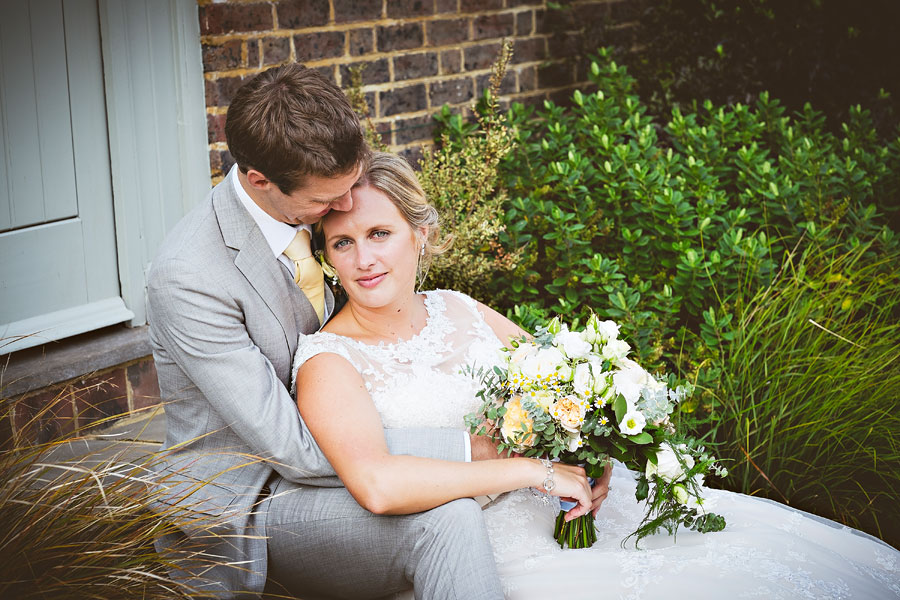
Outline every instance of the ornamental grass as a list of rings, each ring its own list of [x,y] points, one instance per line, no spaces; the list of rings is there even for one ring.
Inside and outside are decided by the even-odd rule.
[[[154,540],[187,524],[197,528],[197,521],[185,513],[159,509],[157,488],[149,486],[153,453],[129,451],[128,442],[100,443],[102,436],[79,431],[58,440],[34,445],[15,438],[8,440],[0,459],[0,557],[0,598],[9,599],[164,599],[202,597],[197,587],[203,583],[202,577],[174,580],[169,574],[175,558],[191,561],[198,573],[218,560],[186,545],[163,555],[154,550]],[[52,413],[55,405],[68,399],[62,393],[25,425],[26,429],[38,425],[41,418]],[[9,419],[11,407],[6,405],[0,416]],[[134,460],[136,454],[146,458]]]
[[[708,327],[708,335],[734,334],[729,341],[721,337],[720,355],[709,364],[718,384],[707,388],[698,426],[707,428],[721,458],[730,458],[728,485],[744,493],[762,495],[875,534],[896,547],[900,547],[900,526],[896,519],[896,507],[900,501],[900,322],[900,253],[875,254],[867,244],[847,251],[833,244],[815,245],[788,255],[779,276],[767,288],[745,299],[732,327]]]

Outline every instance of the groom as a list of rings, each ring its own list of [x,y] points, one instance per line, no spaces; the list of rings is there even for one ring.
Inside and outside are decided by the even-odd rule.
[[[265,591],[316,597],[376,598],[413,585],[419,598],[502,598],[499,581],[478,504],[462,499],[414,516],[376,516],[360,508],[342,486],[306,428],[289,393],[292,360],[299,336],[315,332],[334,310],[334,300],[310,254],[308,227],[331,210],[350,210],[350,191],[368,156],[360,124],[341,90],[313,70],[291,64],[267,70],[243,85],[227,110],[227,144],[237,164],[211,194],[173,229],[162,246],[149,275],[150,336],[167,417],[167,437],[158,472],[163,503],[172,514],[191,514],[195,523],[159,540],[163,548],[182,542],[199,543],[206,554],[220,557],[216,566],[204,571],[204,590],[223,598],[255,598]],[[488,457],[492,449],[460,430],[386,430],[385,435],[392,452],[453,460]]]

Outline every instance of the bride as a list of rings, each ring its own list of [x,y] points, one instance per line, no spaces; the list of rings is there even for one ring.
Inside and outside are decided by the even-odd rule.
[[[900,598],[900,552],[866,534],[771,501],[718,490],[707,490],[707,504],[728,520],[724,531],[705,535],[682,529],[675,538],[659,535],[644,539],[639,550],[619,544],[640,522],[644,508],[634,500],[635,476],[621,465],[608,471],[592,491],[581,468],[554,463],[552,471],[541,461],[521,457],[460,463],[388,454],[382,428],[421,427],[462,428],[463,416],[480,406],[474,379],[459,372],[465,365],[490,366],[499,363],[498,349],[524,332],[495,311],[456,291],[415,292],[416,276],[441,249],[436,210],[428,204],[411,168],[398,156],[377,152],[352,192],[353,208],[347,212],[331,212],[323,221],[326,255],[348,297],[348,303],[318,334],[301,337],[294,364],[298,406],[304,420],[353,497],[370,512],[389,515],[423,511],[457,498],[501,494],[483,510],[506,597],[544,599],[554,594],[571,598],[768,598]],[[588,550],[561,550],[552,537],[553,522],[559,510],[559,496],[576,501],[567,519],[595,510],[598,541]]]

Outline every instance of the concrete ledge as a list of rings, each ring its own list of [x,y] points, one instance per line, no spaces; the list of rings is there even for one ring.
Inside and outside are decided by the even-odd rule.
[[[0,358],[0,397],[7,398],[22,394],[148,356],[152,353],[147,326],[132,328],[118,325],[16,352]]]

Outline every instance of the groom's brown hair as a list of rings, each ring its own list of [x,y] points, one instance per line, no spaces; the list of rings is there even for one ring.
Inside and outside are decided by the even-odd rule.
[[[360,122],[341,89],[317,71],[294,62],[264,71],[246,83],[238,90],[227,111],[225,130],[228,147],[238,166],[245,173],[251,168],[260,172],[284,193],[289,194],[303,185],[305,176],[337,177],[351,172],[367,159],[369,152]]]

